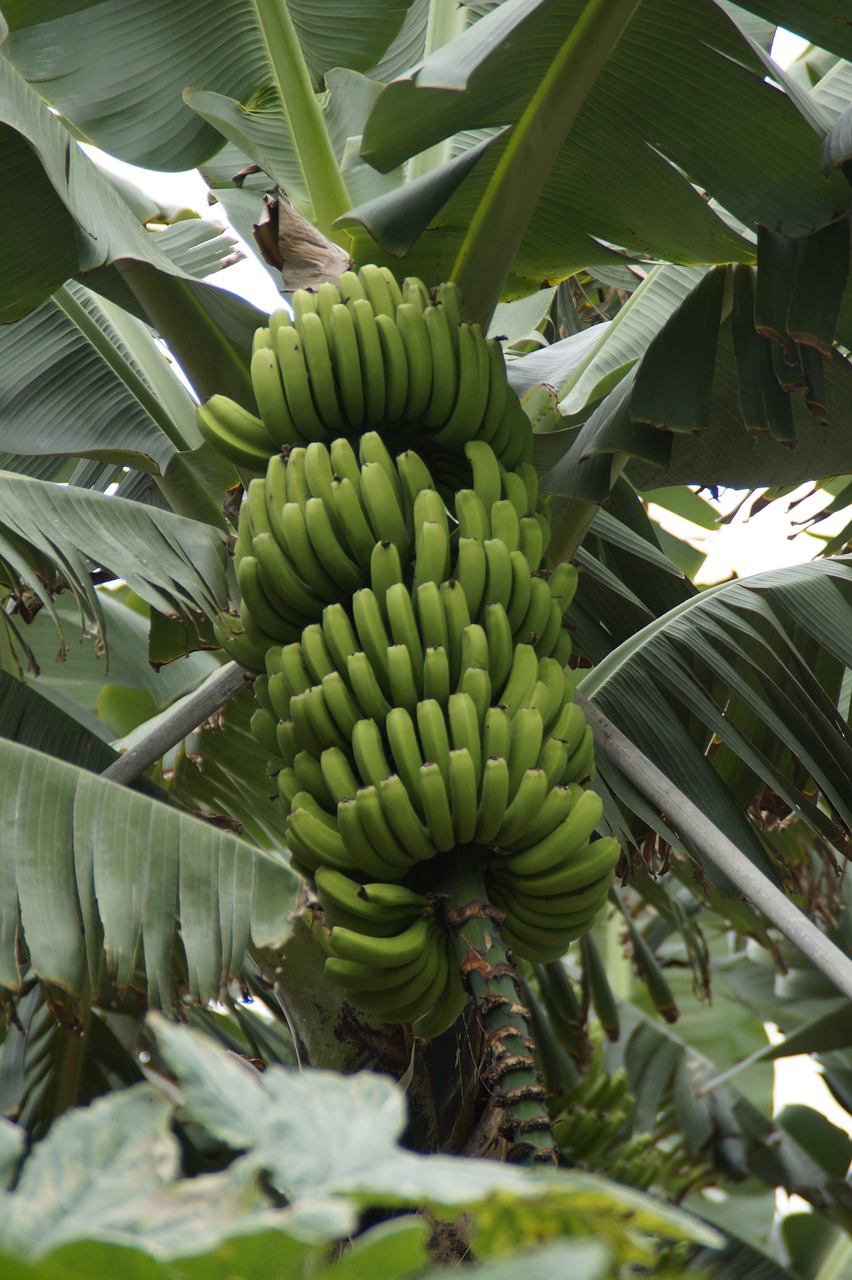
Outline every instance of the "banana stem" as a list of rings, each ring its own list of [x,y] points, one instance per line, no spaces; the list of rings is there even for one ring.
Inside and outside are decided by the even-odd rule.
[[[589,0],[546,72],[511,135],[472,220],[451,274],[463,293],[471,318],[487,328],[543,187],[568,134],[600,72],[635,11],[639,0]]]
[[[167,752],[247,686],[251,678],[248,672],[233,662],[229,662],[213,674],[192,694],[187,696],[158,718],[152,730],[104,770],[101,776],[117,783],[129,785]]]
[[[286,0],[254,0],[259,23],[268,51],[273,74],[288,121],[304,178],[313,206],[317,226],[321,232],[344,247],[348,246],[349,239],[345,232],[332,230],[333,221],[350,207],[350,201],[303,53]]]
[[[520,1164],[554,1163],[556,1158],[552,1128],[546,1105],[547,1095],[539,1077],[531,1051],[530,1011],[519,1001],[520,981],[496,927],[503,915],[488,900],[482,855],[476,847],[455,849],[449,866],[436,889],[445,896],[444,914],[453,937],[461,974],[475,1002],[482,1032],[480,1075],[492,1095],[492,1103],[504,1112],[499,1133],[510,1142],[507,1159]]]

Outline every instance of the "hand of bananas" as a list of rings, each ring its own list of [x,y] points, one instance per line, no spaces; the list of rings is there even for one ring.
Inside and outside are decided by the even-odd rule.
[[[505,941],[523,958],[546,964],[589,928],[607,897],[619,851],[615,839],[593,837],[603,811],[598,795],[584,787],[593,769],[592,734],[574,701],[564,614],[576,586],[576,569],[548,561],[549,519],[531,462],[531,427],[507,381],[501,348],[466,321],[457,289],[446,283],[429,294],[422,283],[373,266],[293,297],[294,317],[278,311],[256,335],[251,370],[260,418],[217,395],[198,410],[200,429],[228,458],[262,475],[248,482],[239,517],[234,559],[241,598],[239,617],[220,619],[219,638],[233,656],[256,672],[253,732],[274,758],[293,862],[313,881],[331,933],[327,971],[363,1009],[388,1021],[414,1021],[418,1034],[433,1036],[455,1021],[467,998],[437,904],[441,861],[461,846],[479,849]]]
[[[516,397],[508,390],[501,344],[484,336],[479,325],[468,323],[456,285],[439,284],[432,300],[421,281],[408,277],[400,286],[388,269],[365,265],[358,273],[344,272],[337,285],[322,283],[316,292],[297,290],[292,294],[293,316],[284,309],[271,315],[268,327],[257,330],[252,351],[251,374],[259,418],[224,396],[215,395],[197,412],[200,431],[220,452],[247,470],[265,471],[270,449],[357,437],[369,429],[380,430],[395,453],[410,445],[426,448],[439,464],[444,457],[451,468],[453,455],[474,436],[488,443],[508,469],[531,456],[531,441],[527,421]]]

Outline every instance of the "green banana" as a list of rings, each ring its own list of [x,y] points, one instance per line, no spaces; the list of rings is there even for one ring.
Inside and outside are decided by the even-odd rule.
[[[387,611],[386,598],[388,590],[395,585],[403,585],[403,568],[399,552],[395,543],[388,541],[376,542],[371,556],[370,569],[370,584],[385,619],[387,622]]]
[[[338,804],[337,818],[340,835],[347,853],[353,864],[365,874],[390,882],[401,879],[409,869],[407,866],[396,866],[385,860],[375,847],[362,822],[356,796],[341,799]]]
[[[451,689],[449,657],[447,650],[443,645],[431,645],[425,649],[423,668],[423,698],[435,700],[442,708],[447,705]]]
[[[435,430],[444,426],[450,418],[457,400],[459,391],[458,379],[457,330],[451,323],[449,315],[443,307],[428,304],[423,311],[425,327],[431,349],[430,356],[433,373],[433,378],[429,400],[421,420],[423,426],[430,430]]]
[[[384,614],[377,597],[371,588],[365,587],[355,593],[352,599],[352,614],[360,645],[368,659],[375,678],[386,697],[390,697],[390,685],[387,654],[390,642],[386,627]]]
[[[427,760],[420,769],[420,783],[426,824],[431,837],[439,852],[449,852],[457,843],[455,833],[452,810],[447,786],[441,769],[437,763]],[[446,766],[449,771],[449,752]]]
[[[338,395],[333,365],[324,324],[318,313],[307,311],[297,318],[297,326],[310,382],[311,393],[320,421],[337,434],[345,428],[346,422]]]
[[[489,668],[495,700],[503,701],[503,692],[514,662],[513,635],[506,611],[498,604],[486,606],[482,611],[489,650]]]
[[[396,310],[396,325],[404,346],[408,371],[408,390],[402,417],[407,422],[419,422],[427,410],[432,392],[434,372],[432,362],[432,350],[424,316],[417,306],[410,303],[402,303]]]
[[[391,700],[395,706],[404,708],[414,715],[418,702],[418,691],[410,654],[405,645],[390,645],[387,651],[387,660],[391,694]]]
[[[255,351],[251,358],[250,373],[254,393],[262,421],[273,445],[279,449],[286,445],[303,444],[305,440],[294,421],[286,400],[276,353],[268,347],[262,347]]]
[[[321,420],[311,393],[311,386],[300,337],[296,327],[283,326],[278,329],[276,335],[276,347],[282,382],[290,416],[300,434],[307,441],[332,439],[334,432]]]
[[[366,296],[377,316],[382,313],[392,320],[395,318],[397,307],[394,294],[389,286],[389,280],[380,267],[373,264],[365,264],[358,270],[358,278]]]
[[[384,722],[391,708],[377,680],[369,659],[363,650],[350,655],[347,665],[349,683],[355,698],[365,718],[372,718],[380,723]]]
[[[520,853],[510,854],[506,859],[506,866],[514,873],[527,875],[552,870],[585,844],[601,819],[604,807],[600,798],[594,791],[585,790],[579,798],[567,818],[546,836]]]
[[[473,840],[477,824],[478,812],[478,789],[479,775],[470,751],[465,747],[450,750],[449,759],[450,799],[455,842],[460,845],[468,844]]]
[[[346,753],[335,746],[322,751],[319,761],[326,788],[337,806],[345,799],[353,799],[360,784],[353,771]]]
[[[339,594],[349,595],[363,585],[363,572],[340,542],[329,517],[329,509],[322,498],[309,498],[304,505],[304,524],[313,549],[331,577],[338,585]]]
[[[450,543],[446,524],[428,520],[415,526],[416,533],[413,587],[415,591],[425,582],[441,583],[446,576],[450,554]]]
[[[362,468],[361,498],[376,541],[392,541],[397,547],[402,560],[408,560],[410,546],[405,517],[393,485],[384,468],[378,462],[367,462]]]
[[[464,453],[471,466],[473,478],[472,488],[478,495],[487,511],[491,511],[495,503],[500,501],[503,489],[503,483],[500,466],[491,447],[483,439],[472,439],[465,444]]]
[[[389,774],[380,781],[379,794],[383,809],[389,825],[407,852],[417,861],[429,860],[436,855],[437,849],[427,826],[423,823],[414,806],[409,790],[398,774]]]
[[[508,764],[503,756],[492,756],[485,759],[482,772],[480,795],[474,837],[477,843],[488,845],[493,844],[502,823],[508,802],[509,788]]]
[[[382,779],[392,772],[385,753],[382,734],[375,720],[362,717],[354,726],[351,742],[352,753],[356,765],[364,784],[371,784],[378,787]]]
[[[420,796],[419,771],[423,763],[419,742],[412,714],[403,707],[395,706],[390,711],[386,719],[385,730],[395,771],[400,777],[415,808],[421,816],[423,811]]]
[[[357,430],[364,424],[366,415],[364,377],[358,338],[352,313],[347,306],[338,303],[331,306],[326,324],[327,331],[330,336],[330,346],[339,399],[345,420],[350,428]]]
[[[451,959],[448,966],[448,976],[443,990],[436,1000],[431,1009],[414,1021],[413,1032],[416,1037],[428,1040],[436,1038],[452,1027],[461,1015],[470,1000],[470,996],[462,981],[458,968]]]
[[[374,317],[382,351],[386,396],[384,419],[388,424],[398,423],[402,420],[409,391],[409,373],[406,349],[399,329],[394,320],[387,315],[379,313]]]
[[[478,617],[485,598],[488,563],[483,542],[475,538],[460,536],[457,542],[457,556],[453,575],[460,583],[467,599],[468,611],[471,618]]]
[[[487,404],[490,381],[490,367],[488,351],[480,325],[467,323],[460,325],[457,334],[458,365],[459,371],[456,398],[451,414],[443,426],[434,435],[434,443],[453,450],[459,450],[475,435],[481,424]]]
[[[331,494],[338,522],[342,529],[347,550],[365,576],[369,571],[372,554],[377,539],[368,521],[360,496],[360,469],[357,489],[349,476],[337,477],[332,481]]]
[[[407,449],[398,455],[396,461],[399,476],[405,491],[408,507],[413,510],[416,499],[421,491],[435,488],[434,482],[429,469],[418,454],[413,449]]]
[[[364,935],[345,929],[332,929],[330,942],[334,953],[343,959],[388,968],[409,963],[425,950],[432,924],[426,919],[420,918],[396,935],[388,938],[378,938]]]
[[[394,644],[405,646],[410,656],[413,674],[418,697],[423,695],[423,671],[424,651],[410,593],[403,582],[395,582],[388,587],[385,594],[385,610],[390,634]]]
[[[389,863],[400,868],[403,873],[410,870],[415,860],[410,852],[400,841],[388,821],[381,799],[379,789],[374,783],[358,789],[355,800],[363,827],[379,855]]]
[[[384,421],[386,414],[386,374],[381,342],[376,317],[372,307],[365,298],[353,299],[350,308],[358,350],[363,385],[364,415],[367,423],[378,423]]]
[[[230,461],[250,471],[265,473],[270,455],[275,447],[262,421],[227,397],[215,394],[206,403],[196,407],[196,420],[201,434],[213,447]]]

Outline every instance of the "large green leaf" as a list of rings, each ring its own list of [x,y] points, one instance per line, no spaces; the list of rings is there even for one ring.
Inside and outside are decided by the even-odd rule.
[[[0,290],[0,317],[5,321],[18,318],[77,271],[90,272],[122,257],[155,263],[162,271],[176,271],[155,237],[143,229],[112,185],[72,139],[71,135],[4,55],[0,55],[0,153],[9,184],[3,208],[3,223],[17,250],[5,255]]]
[[[128,593],[101,588],[97,592],[97,602],[108,644],[106,653],[97,632],[90,631],[80,636],[80,613],[72,603],[59,599],[55,611],[67,643],[60,646],[54,621],[41,610],[23,632],[39,673],[28,685],[48,698],[57,698],[78,716],[97,715],[99,699],[105,686],[142,695],[152,715],[193,690],[219,666],[216,656],[197,651],[156,669],[148,661],[149,625],[148,615],[121,597]]]
[[[0,328],[0,383],[3,393],[3,414],[0,423],[0,450],[13,454],[86,456],[162,473],[175,450],[192,448],[202,440],[195,425],[194,403],[183,385],[173,377],[147,326],[80,285],[70,284],[20,321]]]
[[[75,0],[54,4],[50,22],[43,21],[40,11],[19,6],[11,18],[10,54],[21,71],[84,136],[109,153],[146,167],[164,170],[192,169],[221,147],[221,134],[184,104],[183,91],[189,87],[209,91],[248,104],[258,90],[267,88],[274,80],[253,4],[238,0],[149,0],[142,14],[135,0],[102,0],[81,10]],[[406,0],[289,0],[288,7],[315,84],[332,68],[341,66],[366,73],[397,36],[408,7]]]
[[[167,1098],[145,1083],[67,1113],[25,1161],[17,1184],[0,1194],[0,1239],[6,1252],[35,1259],[74,1241],[100,1240],[146,1248],[162,1257],[208,1251],[233,1234],[284,1226],[290,1215],[277,1213],[244,1165],[194,1181],[181,1176],[181,1153],[178,1138],[171,1130],[173,1109]],[[304,1250],[292,1241],[291,1259],[298,1259]],[[118,1258],[112,1263],[119,1275],[125,1270]],[[280,1237],[280,1248],[287,1255],[287,1236]]]
[[[763,65],[726,15],[710,2],[685,6],[665,0],[642,3],[596,83],[543,193],[515,269],[537,283],[545,275],[607,259],[607,250],[589,238],[678,262],[748,260],[751,250],[715,218],[707,206],[699,210],[680,172],[715,198],[748,227],[764,223],[797,234],[826,224],[849,204],[848,187],[836,177],[825,179],[820,168],[820,140],[785,97],[763,80]],[[562,30],[576,18],[582,6],[569,0],[535,3],[507,0],[460,37],[385,90],[371,116],[364,134],[364,156],[383,168],[460,129],[504,124],[516,120],[547,66],[552,47],[545,34],[554,23]],[[486,160],[443,211],[440,233],[448,239],[442,262],[455,250],[464,220],[490,171]],[[619,177],[618,185],[587,182],[602,153]]]
[[[151,1020],[161,1052],[179,1081],[187,1112],[222,1142],[245,1151],[248,1162],[265,1169],[291,1205],[343,1195],[363,1204],[432,1206],[456,1213],[467,1207],[477,1224],[474,1246],[478,1258],[506,1252],[506,1241],[522,1238],[535,1222],[535,1238],[541,1242],[565,1232],[586,1237],[594,1234],[617,1249],[631,1248],[621,1234],[625,1214],[641,1237],[650,1227],[680,1239],[699,1239],[704,1229],[681,1214],[614,1183],[603,1184],[574,1170],[548,1174],[485,1161],[465,1160],[438,1155],[423,1159],[397,1145],[405,1125],[405,1098],[394,1081],[365,1071],[348,1077],[325,1071],[294,1072],[272,1065],[265,1073],[248,1076],[243,1067],[201,1038],[154,1015]]]
[[[259,321],[259,313],[247,303],[195,279],[176,265],[165,249],[166,240],[145,230],[112,184],[80,148],[57,114],[52,113],[7,57],[0,53],[0,166],[6,178],[7,195],[0,224],[17,251],[4,255],[0,278],[0,321],[9,322],[25,315],[72,276],[97,276],[97,284],[124,301],[141,305],[166,338],[201,396],[220,389],[245,400],[247,392],[247,363],[251,332]],[[177,232],[170,245],[182,255],[189,249],[184,232]],[[103,268],[118,265],[122,278]]]
[[[724,485],[736,488],[796,484],[813,478],[850,472],[852,457],[846,425],[852,403],[852,365],[836,350],[826,359],[810,346],[790,343],[792,366],[772,354],[783,348],[757,332],[752,318],[755,295],[751,268],[736,267],[733,286],[734,309],[718,330],[718,343],[712,368],[707,357],[708,346],[695,340],[683,359],[672,358],[707,320],[698,295],[706,274],[686,275],[682,268],[659,267],[625,306],[623,327],[613,321],[583,367],[569,379],[569,390],[561,406],[576,418],[589,413],[579,431],[542,436],[537,449],[548,472],[543,486],[552,492],[600,500],[609,493],[614,454],[627,455],[631,480],[642,490],[675,484]],[[684,276],[670,312],[659,308],[654,276],[668,295],[668,275],[679,270]],[[851,305],[845,294],[837,332],[844,342],[843,313]]]
[[[195,402],[155,341],[149,327],[127,311],[77,283],[69,282],[27,316],[0,329],[0,399],[4,405],[0,426],[0,457],[7,469],[41,479],[69,479],[76,485],[103,487],[120,480],[123,493],[129,484],[122,468],[155,475],[157,490],[175,511],[222,526],[221,494],[233,481],[233,469],[203,441],[195,423]],[[69,474],[69,460],[77,456],[111,464]]]
[[[852,35],[841,6],[827,4],[822,0],[744,0],[741,6],[764,19],[799,35],[821,48],[830,50],[847,59],[852,59]]]
[[[0,743],[2,763],[0,862],[2,913],[0,920],[0,984],[13,992],[20,984],[20,947],[24,948],[37,975],[50,985],[77,995],[86,983],[99,987],[146,985],[149,1001],[168,1006],[175,990],[175,956],[179,956],[189,990],[202,1001],[212,999],[238,974],[251,938],[258,946],[281,942],[287,931],[287,913],[294,901],[298,880],[283,862],[203,821],[28,748],[6,741]]]
[[[825,804],[847,828],[852,822],[847,780],[852,763],[852,734],[836,708],[843,672],[852,662],[852,563],[838,558],[772,571],[707,590],[653,622],[616,648],[582,681],[581,688],[747,855],[767,868],[765,849],[744,815],[742,802],[731,794],[707,754],[714,735],[752,772],[752,795],[765,783],[817,830],[831,839],[825,816],[815,807],[808,779],[813,779]],[[603,778],[631,807],[627,789],[605,760],[599,764]],[[755,743],[757,726],[764,732]]]

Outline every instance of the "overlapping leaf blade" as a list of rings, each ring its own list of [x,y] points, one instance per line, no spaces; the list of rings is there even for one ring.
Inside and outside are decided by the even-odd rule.
[[[201,820],[14,742],[0,742],[0,806],[3,818],[0,840],[0,984],[13,991],[19,985],[19,944],[27,949],[32,967],[44,982],[76,994],[86,981],[101,983],[104,955],[108,974],[121,988],[139,980],[139,969],[146,975],[149,1001],[167,1005],[175,991],[175,954],[181,954],[191,992],[203,1001],[213,998],[238,973],[251,938],[261,946],[283,940],[298,880],[282,861]]]
[[[72,284],[21,320],[0,329],[0,386],[3,392],[3,413],[0,419],[0,450],[16,455],[87,456],[147,470],[163,470],[176,448],[189,448],[201,441],[194,422],[194,404],[183,386],[171,377],[147,327],[80,286]],[[148,371],[157,360],[170,382],[170,404],[162,402]]]
[[[26,76],[42,87],[48,100],[92,141],[111,154],[146,167],[168,170],[193,168],[221,147],[221,135],[181,101],[184,88],[205,89],[244,103],[273,80],[268,55],[253,6],[240,0],[150,0],[141,11],[135,0],[103,0],[81,10],[78,3],[57,4],[52,22],[39,21],[40,14],[18,7],[11,19],[10,55]],[[408,5],[402,0],[337,0],[331,4],[300,0],[287,5],[316,85],[330,68],[342,66],[365,72],[380,58],[400,30]]]
[[[848,191],[819,172],[820,140],[787,101],[762,80],[762,65],[726,16],[713,3],[685,7],[659,0],[640,7],[592,92],[545,189],[516,268],[523,273],[525,249],[534,244],[539,256],[537,282],[544,271],[605,260],[607,250],[589,244],[589,232],[601,241],[681,262],[748,260],[749,249],[732,233],[727,236],[705,205],[704,222],[690,202],[678,168],[749,226],[765,222],[794,234],[829,222],[848,201]],[[364,138],[365,156],[384,168],[442,136],[463,128],[505,124],[515,118],[534,90],[553,51],[544,32],[569,26],[581,8],[567,0],[549,4],[503,4],[448,48],[384,91],[370,119]],[[618,190],[633,193],[628,207],[608,183],[591,188],[581,177],[595,167],[591,152],[605,155],[622,178]],[[445,231],[456,236],[462,199],[487,177],[488,164],[478,170],[444,212]],[[744,111],[750,120],[748,135],[738,126]],[[508,48],[500,41],[512,29]]]
[[[110,571],[156,609],[190,618],[198,611],[212,617],[228,604],[227,557],[224,535],[210,526],[154,508],[89,491],[55,485],[7,473],[0,473],[0,541],[10,535],[24,543],[25,554],[11,561],[35,590],[38,566],[33,556],[40,555],[56,565],[87,617],[101,622],[100,608],[87,565],[87,560]]]
[[[815,812],[806,780],[811,777],[837,820],[846,828],[852,820],[847,784],[852,756],[852,734],[836,708],[842,674],[852,658],[848,637],[852,630],[852,562],[837,558],[771,571],[705,591],[655,621],[612,651],[582,682],[582,690],[751,858],[767,867],[763,846],[744,815],[742,803],[728,791],[707,755],[715,734],[754,774],[754,792],[764,783],[776,791],[815,828],[826,834],[825,816]],[[617,771],[602,760],[601,775],[618,794],[622,789]],[[754,716],[763,733],[757,746],[753,725],[748,727],[747,713]],[[804,773],[796,775],[793,760],[800,762]]]

